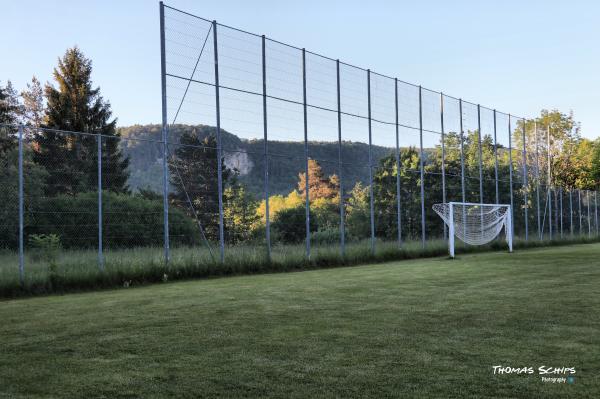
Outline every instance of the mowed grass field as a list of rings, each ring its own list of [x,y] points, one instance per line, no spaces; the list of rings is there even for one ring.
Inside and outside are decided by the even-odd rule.
[[[456,260],[437,258],[291,273],[220,278],[87,293],[0,301],[0,398],[49,398],[278,397],[282,398],[373,397],[464,398],[468,397],[571,398],[598,398],[600,390],[600,243],[528,250],[464,255]],[[539,366],[576,368],[574,384],[543,383],[537,372]],[[493,375],[493,366],[534,367],[535,375]]]

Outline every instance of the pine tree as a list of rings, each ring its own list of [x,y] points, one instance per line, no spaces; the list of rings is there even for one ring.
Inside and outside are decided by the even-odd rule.
[[[44,103],[43,99],[44,91],[38,79],[34,75],[31,82],[27,84],[27,89],[21,92],[21,96],[23,100],[23,120],[29,125],[35,127],[39,127],[43,124],[44,112]]]
[[[69,194],[95,190],[97,186],[97,134],[103,135],[102,139],[103,189],[118,192],[127,192],[127,168],[130,160],[123,157],[119,148],[119,136],[116,130],[116,119],[111,119],[112,113],[109,103],[102,98],[99,88],[93,88],[91,79],[92,63],[90,59],[86,58],[79,48],[75,47],[67,50],[64,56],[58,60],[58,65],[53,74],[57,87],[47,83],[44,92],[47,104],[44,127],[53,129],[96,134],[86,135],[48,131],[42,131],[37,134],[36,141],[37,150],[35,160],[49,171],[46,194],[53,195],[64,193]]]
[[[19,119],[22,113],[22,107],[19,101],[18,95],[14,89],[12,85],[11,81],[8,81],[5,87],[0,86],[0,123],[7,124],[14,124],[19,122]]]
[[[6,87],[0,86],[0,124],[15,124],[19,122],[19,116],[21,112],[19,101],[10,81],[8,81]],[[0,158],[4,157],[9,150],[16,148],[17,142],[15,138],[16,128],[9,126],[0,126]]]
[[[11,113],[9,110],[7,100],[7,95],[4,88],[0,85],[0,123],[12,123],[12,120]]]

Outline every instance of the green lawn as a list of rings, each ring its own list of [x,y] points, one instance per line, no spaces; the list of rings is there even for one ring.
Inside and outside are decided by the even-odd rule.
[[[600,243],[502,253],[465,254],[455,261],[441,258],[281,274],[245,276],[171,283],[128,289],[0,301],[0,397],[14,398],[63,397],[79,398],[250,397],[312,398],[317,397],[429,397],[450,398],[481,397],[549,397],[598,398],[600,390]],[[576,367],[574,384],[543,383],[536,370],[539,366]],[[536,375],[493,375],[492,366],[534,367]]]

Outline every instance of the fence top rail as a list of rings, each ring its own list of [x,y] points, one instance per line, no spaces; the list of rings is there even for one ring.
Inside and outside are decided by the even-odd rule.
[[[305,51],[306,53],[321,57],[335,62],[339,61],[341,65],[356,68],[366,72],[370,69],[351,64],[334,58],[323,55],[319,53],[307,50],[303,48],[276,40],[265,35],[261,35],[241,29],[220,23],[217,23],[217,25],[256,37],[262,38],[264,36],[266,40],[295,49],[299,51]],[[426,88],[420,85],[399,79],[380,73],[370,70],[371,73],[387,78],[398,81],[398,83],[403,83],[415,87],[420,87],[425,90],[439,94],[443,92],[432,89]],[[168,5],[161,2],[163,6],[174,11],[182,13],[189,16],[209,23],[216,22],[182,10]],[[459,98],[446,94],[444,96],[458,100]],[[527,118],[518,117],[512,114],[509,115],[517,119],[525,119]],[[478,104],[463,100],[461,101],[476,105]]]

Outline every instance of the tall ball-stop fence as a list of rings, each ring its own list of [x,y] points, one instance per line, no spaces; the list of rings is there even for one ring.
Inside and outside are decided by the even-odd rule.
[[[562,188],[552,183],[552,150],[561,144],[552,142],[551,127],[538,127],[533,120],[524,119],[358,67],[265,37],[207,20],[160,3],[160,34],[162,98],[162,125],[124,127],[118,136],[26,126],[2,125],[1,251],[1,280],[40,281],[70,270],[80,274],[135,270],[149,267],[173,268],[203,265],[208,269],[250,263],[284,262],[291,258],[315,261],[332,256],[351,256],[361,253],[443,245],[449,232],[431,207],[437,203],[458,202],[511,204],[514,236],[522,240],[555,240],[581,235],[595,237],[599,234],[597,192]]]

